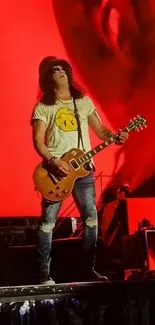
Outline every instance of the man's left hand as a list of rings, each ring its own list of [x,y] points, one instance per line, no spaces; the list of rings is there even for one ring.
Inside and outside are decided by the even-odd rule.
[[[121,145],[125,143],[127,140],[129,136],[130,135],[126,132],[124,132],[120,130],[119,129],[118,136],[115,142],[117,145]]]

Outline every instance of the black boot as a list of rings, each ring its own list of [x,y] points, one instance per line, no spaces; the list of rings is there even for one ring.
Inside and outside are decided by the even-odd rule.
[[[107,277],[102,275],[97,272],[95,268],[96,260],[96,256],[94,252],[85,252],[84,255],[84,260],[83,267],[84,265],[83,277],[83,281],[108,281],[108,279]]]
[[[108,278],[107,277],[100,274],[96,271],[94,267],[92,267],[88,274],[88,279],[89,277],[91,282],[91,280],[96,281],[108,281]]]

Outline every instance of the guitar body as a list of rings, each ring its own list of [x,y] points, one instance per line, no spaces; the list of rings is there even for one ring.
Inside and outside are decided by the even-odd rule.
[[[60,201],[66,199],[71,193],[73,189],[74,184],[77,179],[89,175],[90,172],[85,170],[85,169],[80,166],[77,167],[79,168],[74,168],[72,163],[76,159],[85,154],[84,153],[83,151],[79,149],[73,148],[64,155],[61,159],[70,165],[71,169],[69,175],[64,178],[58,178],[58,177],[54,171],[52,173],[52,168],[49,169],[49,165],[48,165],[43,162],[38,165],[37,166],[34,171],[33,176],[33,180],[36,188],[41,194],[45,199],[55,202],[56,201]]]

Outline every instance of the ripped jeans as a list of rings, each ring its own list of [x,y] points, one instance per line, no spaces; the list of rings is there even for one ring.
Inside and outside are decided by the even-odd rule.
[[[73,197],[76,204],[80,212],[83,223],[83,251],[89,259],[87,266],[90,264],[90,268],[93,267],[93,259],[96,246],[98,231],[98,226],[97,213],[95,199],[95,189],[93,173],[87,176],[76,181],[72,193]],[[40,267],[40,272],[50,273],[51,254],[52,242],[52,236],[55,225],[56,218],[60,209],[62,202],[49,202],[43,199],[42,204],[42,213],[41,224],[39,230],[38,247]]]

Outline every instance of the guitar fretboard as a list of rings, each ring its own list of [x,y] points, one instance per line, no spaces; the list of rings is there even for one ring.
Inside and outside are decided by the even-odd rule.
[[[96,154],[108,146],[116,140],[116,135],[113,135],[113,136],[109,138],[104,142],[94,148],[86,153],[80,157],[76,159],[76,160],[79,165],[82,164],[86,163],[86,162],[90,161],[91,158]]]
[[[82,165],[87,162],[90,161],[93,156],[111,144],[116,141],[118,134],[112,134],[108,139],[91,150],[84,154],[78,158],[74,160],[78,165]],[[146,120],[143,116],[139,116],[139,114],[136,119],[135,117],[132,121],[131,119],[130,122],[128,125],[128,126],[123,129],[122,128],[122,132],[129,132],[133,130],[140,130],[138,129],[143,127],[141,126],[146,126]]]

